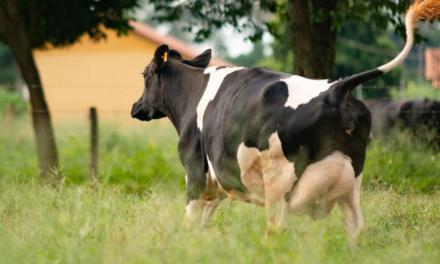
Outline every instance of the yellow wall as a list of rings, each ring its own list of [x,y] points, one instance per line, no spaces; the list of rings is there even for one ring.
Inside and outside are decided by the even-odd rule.
[[[131,32],[128,36],[118,37],[113,31],[108,31],[106,40],[95,43],[85,37],[75,45],[65,48],[38,50],[34,52],[44,87],[49,106],[55,118],[80,117],[86,116],[89,106],[97,106],[100,116],[129,118],[131,106],[141,95],[143,88],[143,80],[141,72],[150,61],[157,45]]]

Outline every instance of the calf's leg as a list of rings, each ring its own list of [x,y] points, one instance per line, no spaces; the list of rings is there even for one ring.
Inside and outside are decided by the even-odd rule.
[[[202,217],[201,224],[202,226],[206,226],[209,222],[213,214],[217,208],[221,200],[218,198],[216,198],[216,199],[208,201],[205,201]]]
[[[355,245],[358,236],[364,224],[364,220],[361,209],[360,204],[360,194],[362,179],[362,174],[360,174],[355,180],[353,188],[349,195],[345,199],[340,201],[340,205],[342,209],[344,216],[343,221],[344,219],[344,226],[348,236],[351,245]]]
[[[335,203],[340,200],[346,199],[352,191],[354,182],[354,171],[350,159],[340,152],[336,151],[324,159],[308,166],[302,175],[295,187],[290,198],[289,207],[292,213],[299,214],[308,214],[314,219],[322,218],[328,215],[333,208]]]
[[[291,189],[295,180],[296,180],[294,169],[294,164],[287,160],[282,150],[281,142],[276,132],[269,137],[269,149],[262,152],[260,160],[263,173],[264,191],[266,214],[266,236],[270,235],[271,233],[279,230],[282,226],[287,206],[286,195]]]

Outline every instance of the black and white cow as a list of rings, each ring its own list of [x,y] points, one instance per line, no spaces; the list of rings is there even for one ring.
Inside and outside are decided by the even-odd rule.
[[[150,64],[145,68],[144,75],[145,88],[143,94],[133,106],[131,115],[135,118],[146,121],[167,116],[176,128],[180,139],[178,147],[181,161],[186,170],[187,216],[190,220],[205,223],[213,212],[224,194],[232,198],[254,203],[266,207],[268,233],[278,229],[286,212],[311,215],[314,219],[326,216],[337,202],[343,209],[345,226],[350,238],[354,241],[364,223],[360,206],[360,189],[366,149],[371,127],[371,116],[365,105],[351,95],[352,90],[359,84],[383,74],[401,63],[407,55],[413,43],[413,28],[417,20],[426,16],[420,13],[420,5],[416,3],[406,14],[407,42],[401,53],[392,61],[378,68],[335,81],[325,80],[312,80],[301,77],[260,68],[225,67],[207,67],[211,58],[210,49],[191,60],[183,60],[179,53],[165,45],[158,47]]]
[[[420,99],[401,101],[396,101],[388,99],[378,99],[365,101],[366,106],[368,107],[372,114],[372,133],[373,137],[384,135],[387,135],[392,128],[397,127],[411,131],[418,137],[423,137],[424,132],[429,132],[425,138],[431,139],[440,147],[440,101],[432,100],[433,99],[424,98]]]

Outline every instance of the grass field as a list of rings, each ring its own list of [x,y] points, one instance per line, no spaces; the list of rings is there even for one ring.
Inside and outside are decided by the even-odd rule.
[[[401,91],[402,90],[392,90],[391,93],[392,98],[397,100],[416,99],[425,98],[429,98],[435,100],[440,100],[440,90],[438,89],[433,89],[432,84],[426,81],[409,81],[407,86],[405,90]]]
[[[185,204],[183,171],[177,159],[176,147],[177,137],[175,132],[166,125],[151,123],[136,128],[125,128],[108,124],[101,126],[100,162],[101,166],[99,189],[95,190],[88,186],[88,131],[78,124],[57,126],[57,135],[65,184],[55,189],[38,183],[35,152],[29,123],[24,120],[6,125],[0,133],[0,256],[0,263],[292,263],[440,263],[440,153],[427,145],[413,140],[407,135],[401,134],[370,144],[364,177],[365,182],[361,200],[367,226],[361,235],[358,249],[349,250],[341,224],[341,213],[336,209],[328,219],[313,222],[307,217],[289,217],[287,232],[264,240],[264,209],[237,202],[224,201],[214,216],[210,225],[206,229],[188,228],[183,218]]]

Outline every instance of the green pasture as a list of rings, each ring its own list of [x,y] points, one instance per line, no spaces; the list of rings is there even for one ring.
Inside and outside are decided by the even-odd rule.
[[[239,202],[224,201],[207,228],[189,228],[184,219],[184,173],[176,153],[177,135],[169,125],[159,122],[129,126],[100,123],[100,172],[98,189],[91,188],[88,181],[89,137],[86,124],[56,124],[56,132],[61,160],[61,171],[64,178],[63,184],[57,188],[41,185],[38,180],[34,143],[29,121],[23,117],[16,121],[1,120],[0,145],[0,263],[377,263],[440,263],[440,153],[427,143],[417,141],[406,134],[396,134],[388,139],[371,141],[364,173],[364,184],[361,201],[367,225],[360,237],[358,248],[351,250],[347,245],[339,210],[335,210],[329,218],[314,222],[307,217],[289,217],[287,231],[264,240],[264,209]]]

